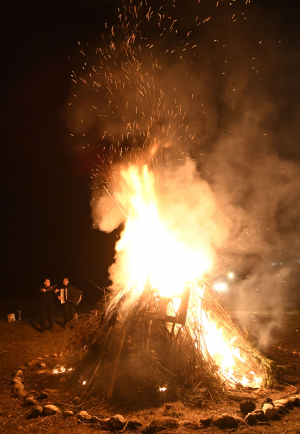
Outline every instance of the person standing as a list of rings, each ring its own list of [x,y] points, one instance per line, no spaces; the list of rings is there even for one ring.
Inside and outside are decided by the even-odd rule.
[[[63,310],[63,314],[64,326],[65,328],[69,322],[74,319],[75,311],[75,304],[69,300],[69,293],[74,288],[69,284],[69,280],[68,278],[64,278],[63,280],[63,284],[60,289],[60,294],[58,298],[61,302]],[[81,295],[80,298],[78,302],[82,301],[81,300]]]
[[[54,288],[50,286],[50,279],[45,279],[44,284],[40,289],[40,294],[39,305],[41,312],[41,333],[45,332],[46,326],[46,321],[48,318],[49,330],[53,332],[53,313],[55,304],[54,299],[54,292],[55,292]]]

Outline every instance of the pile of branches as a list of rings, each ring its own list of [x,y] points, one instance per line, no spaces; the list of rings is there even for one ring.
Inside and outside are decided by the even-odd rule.
[[[205,316],[215,323],[218,330],[221,329],[223,334],[226,338],[226,342],[232,342],[232,346],[239,351],[240,355],[245,362],[241,362],[235,357],[237,368],[240,367],[240,372],[236,372],[236,376],[246,374],[250,367],[262,379],[261,386],[270,386],[276,382],[276,368],[274,362],[268,359],[255,348],[253,336],[249,335],[246,329],[232,314],[226,306],[226,302],[214,288],[209,280],[204,279],[205,290],[201,298],[201,317]],[[205,330],[199,320],[198,310],[199,302],[199,295],[197,291],[193,291],[191,296],[189,312],[190,312],[188,327],[192,330],[196,346],[206,353],[206,338]],[[234,386],[241,387],[237,380],[230,377],[218,370],[218,374],[224,379],[223,386]],[[195,318],[195,310],[197,313],[197,318]],[[200,342],[197,342],[197,337],[199,337]],[[194,311],[193,307],[193,303],[196,308]],[[205,355],[209,358],[209,354]]]
[[[216,362],[210,357],[206,347],[205,332],[198,317],[192,318],[198,308],[198,295],[194,292],[190,299],[190,306],[186,326],[174,325],[161,320],[152,320],[140,314],[140,297],[133,298],[132,293],[123,291],[111,297],[102,313],[96,310],[88,320],[75,327],[68,349],[71,358],[75,368],[72,378],[75,383],[84,384],[84,394],[90,393],[94,390],[105,399],[113,398],[142,403],[146,405],[162,399],[176,399],[189,391],[191,393],[200,387],[205,390],[208,399],[224,393],[229,379],[221,376]],[[251,346],[245,330],[234,323],[227,309],[222,306],[220,298],[207,281],[205,291],[205,297],[201,298],[203,312],[215,318],[218,323],[230,336],[234,335],[246,358],[259,367],[266,377],[271,364]]]

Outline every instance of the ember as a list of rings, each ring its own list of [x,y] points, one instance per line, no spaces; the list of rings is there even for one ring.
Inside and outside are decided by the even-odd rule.
[[[52,371],[53,374],[57,374],[64,373],[68,371],[69,372],[71,372],[74,368],[70,367],[72,368],[66,368],[63,366],[57,365]]]

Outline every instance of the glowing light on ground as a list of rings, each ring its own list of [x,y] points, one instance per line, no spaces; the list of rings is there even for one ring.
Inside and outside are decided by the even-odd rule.
[[[164,392],[168,389],[165,387],[160,387],[159,390],[159,392]]]

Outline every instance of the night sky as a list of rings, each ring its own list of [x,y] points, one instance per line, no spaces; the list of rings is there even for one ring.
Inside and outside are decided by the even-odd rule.
[[[103,25],[103,17],[110,14],[104,2],[65,2],[28,3],[21,5],[8,7],[2,17],[2,39],[6,50],[2,56],[3,67],[1,73],[2,94],[1,105],[2,156],[1,161],[1,233],[2,266],[0,288],[3,295],[23,295],[33,293],[46,277],[50,277],[52,283],[59,283],[65,274],[81,288],[84,282],[91,280],[100,285],[107,284],[107,268],[113,257],[113,238],[91,229],[92,222],[90,216],[90,179],[92,162],[74,158],[65,143],[69,133],[62,119],[61,112],[69,93],[71,65],[69,57],[78,51],[78,40],[88,38]]]
[[[50,278],[52,283],[59,283],[65,275],[81,289],[90,280],[100,286],[108,285],[107,268],[113,261],[116,232],[108,235],[93,229],[90,214],[90,204],[91,171],[95,162],[94,153],[78,155],[70,148],[70,132],[64,120],[64,110],[69,97],[71,82],[71,72],[80,62],[78,41],[94,44],[101,39],[101,33],[105,22],[113,22],[116,5],[111,1],[67,1],[60,2],[27,2],[20,5],[6,3],[6,9],[2,13],[1,38],[3,45],[1,75],[1,224],[1,260],[0,291],[3,296],[32,295],[45,278]],[[271,35],[284,43],[283,52],[289,50],[290,56],[288,64],[279,78],[288,82],[288,86],[274,85],[274,98],[284,100],[289,91],[289,103],[282,111],[282,118],[289,126],[296,125],[300,112],[295,113],[299,98],[300,78],[299,6],[297,1],[252,1],[247,7],[253,31],[257,33],[257,39]],[[299,163],[299,146],[297,138],[293,137],[287,144],[276,145],[280,154]],[[255,27],[255,12],[259,18]]]

